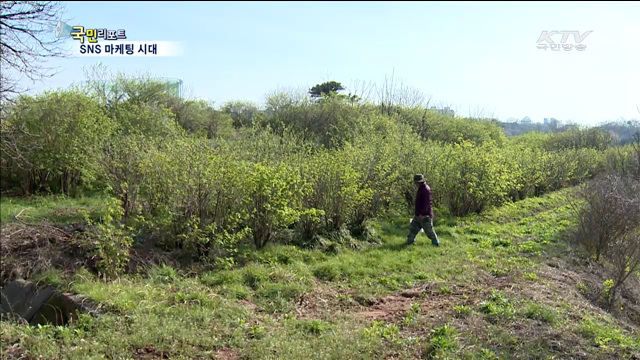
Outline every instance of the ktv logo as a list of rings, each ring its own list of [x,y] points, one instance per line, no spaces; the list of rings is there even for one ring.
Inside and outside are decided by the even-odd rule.
[[[553,51],[558,51],[562,49],[566,51],[570,51],[574,49],[581,51],[586,50],[586,45],[581,43],[594,31],[587,31],[582,34],[578,31],[555,31],[542,31],[537,42],[538,43],[537,48],[546,50],[549,49]],[[571,35],[573,35],[574,43],[567,43]],[[557,40],[561,34],[562,36],[559,43],[555,42],[553,36]]]

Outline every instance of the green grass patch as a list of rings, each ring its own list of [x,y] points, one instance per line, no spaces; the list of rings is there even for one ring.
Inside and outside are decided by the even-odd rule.
[[[106,199],[103,194],[95,194],[90,196],[74,198],[59,195],[43,196],[35,196],[26,198],[10,197],[2,197],[0,200],[0,222],[4,223],[15,222],[14,217],[19,214],[19,220],[31,224],[38,224],[43,220],[48,220],[54,223],[65,224],[84,222],[85,212],[93,218],[97,217]]]
[[[619,347],[625,349],[629,348],[636,351],[640,351],[640,335],[633,336],[626,334],[619,328],[615,327],[593,318],[584,318],[580,325],[580,332],[586,337],[590,339],[595,346],[606,349],[612,347]]]
[[[472,314],[473,310],[471,307],[463,305],[455,305],[454,308],[454,310],[456,314],[456,316],[461,317],[466,317]]]
[[[313,269],[313,273],[315,277],[321,280],[326,281],[332,281],[336,280],[340,277],[340,273],[339,269],[335,264],[329,263],[325,263],[319,265]]]
[[[536,273],[532,272],[527,272],[523,273],[523,278],[530,281],[534,281],[534,282],[538,280],[538,277]]]
[[[32,281],[40,285],[46,285],[54,287],[63,290],[67,288],[68,282],[65,277],[61,270],[52,268],[40,273],[34,274]]]
[[[478,309],[480,313],[484,314],[489,322],[494,323],[503,320],[509,320],[513,319],[516,313],[514,302],[508,298],[504,292],[496,290],[493,290],[489,299],[481,302]]]
[[[315,319],[311,320],[305,320],[299,320],[297,325],[300,330],[308,334],[314,335],[318,336],[323,334],[330,330],[331,330],[331,325],[324,321]]]
[[[556,324],[558,321],[558,313],[550,307],[541,304],[533,303],[529,304],[525,307],[523,312],[525,317],[531,319],[545,322],[551,324]]]
[[[446,323],[445,325],[435,328],[430,331],[429,342],[427,353],[427,358],[445,358],[450,353],[454,353],[459,349],[459,345],[457,339],[458,334],[456,330]]]

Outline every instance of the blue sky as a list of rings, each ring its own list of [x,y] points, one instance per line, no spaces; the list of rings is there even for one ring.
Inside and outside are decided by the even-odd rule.
[[[50,60],[48,66],[58,66],[60,73],[42,83],[23,83],[35,91],[66,86],[84,79],[82,68],[102,61],[112,70],[134,74],[143,73],[183,79],[187,95],[221,104],[228,100],[245,100],[261,103],[267,93],[280,88],[307,89],[325,80],[337,80],[352,91],[354,83],[381,83],[393,73],[396,81],[420,90],[431,99],[433,105],[449,105],[460,114],[493,116],[502,120],[527,116],[537,122],[548,116],[590,125],[620,118],[640,118],[636,105],[640,107],[640,3],[627,2],[511,2],[436,2],[422,3],[400,2],[108,2],[67,2],[64,18],[71,25],[125,30],[130,41],[180,41],[184,54],[176,57],[80,57]],[[583,42],[587,50],[555,51],[537,49],[537,40],[543,30],[592,31]],[[69,40],[69,46],[77,46],[77,41]]]

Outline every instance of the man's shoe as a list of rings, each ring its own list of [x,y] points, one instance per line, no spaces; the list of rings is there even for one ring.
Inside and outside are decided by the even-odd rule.
[[[432,242],[432,246],[433,245],[437,247],[439,247],[439,242]]]

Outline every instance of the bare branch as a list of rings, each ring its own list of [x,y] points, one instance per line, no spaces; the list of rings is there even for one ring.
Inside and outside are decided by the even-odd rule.
[[[14,95],[26,90],[17,86],[17,80],[12,78],[7,74],[7,70],[12,69],[34,81],[40,80],[56,75],[54,69],[45,67],[44,64],[48,58],[68,56],[61,46],[64,39],[55,37],[55,28],[64,8],[60,2],[42,1],[5,1],[0,3],[0,65],[3,69],[0,79],[0,101],[7,101]]]

